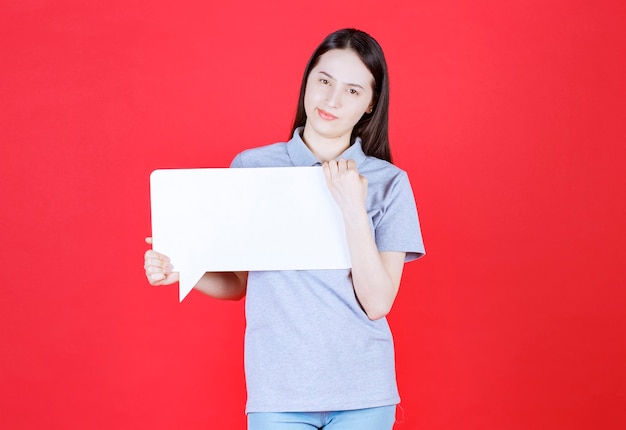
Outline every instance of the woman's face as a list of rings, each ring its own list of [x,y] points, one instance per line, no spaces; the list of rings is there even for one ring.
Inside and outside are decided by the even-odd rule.
[[[373,94],[374,78],[355,52],[349,49],[333,49],[320,56],[317,64],[311,71],[307,79],[304,101],[305,110],[307,117],[305,128],[309,135],[313,134],[325,139],[349,138],[353,128],[365,112],[371,112],[373,104]]]

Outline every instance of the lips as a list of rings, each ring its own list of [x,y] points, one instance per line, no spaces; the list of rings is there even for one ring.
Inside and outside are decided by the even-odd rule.
[[[325,111],[318,108],[318,113],[321,118],[325,120],[330,121],[336,119],[337,119],[337,117],[328,112]]]

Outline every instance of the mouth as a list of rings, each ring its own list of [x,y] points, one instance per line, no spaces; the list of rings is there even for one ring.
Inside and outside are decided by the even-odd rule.
[[[325,120],[329,121],[337,119],[337,117],[330,113],[318,108],[317,110],[320,117]]]

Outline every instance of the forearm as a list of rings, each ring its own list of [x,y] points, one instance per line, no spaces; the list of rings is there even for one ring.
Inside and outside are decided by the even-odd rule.
[[[211,297],[222,300],[239,300],[245,296],[246,292],[248,272],[207,272],[202,277],[194,287],[194,288]]]
[[[378,251],[369,222],[369,218],[364,208],[345,218],[346,233],[352,265],[352,277],[355,293],[361,305],[369,318],[373,320],[384,317],[391,309],[398,290],[404,258],[403,253],[388,253],[401,255],[382,256]]]

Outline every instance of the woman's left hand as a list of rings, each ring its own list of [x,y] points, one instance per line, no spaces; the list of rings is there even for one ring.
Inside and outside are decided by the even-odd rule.
[[[358,169],[354,160],[339,159],[328,161],[323,164],[323,170],[329,190],[344,216],[359,211],[365,210],[365,206],[367,194],[368,182],[366,178],[360,175]]]

